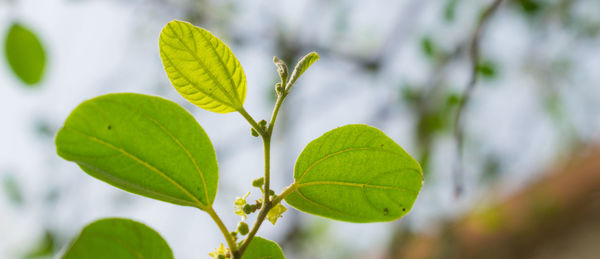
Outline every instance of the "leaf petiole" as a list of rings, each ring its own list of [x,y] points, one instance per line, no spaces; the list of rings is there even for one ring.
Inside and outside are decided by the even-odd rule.
[[[263,130],[263,128],[258,125],[258,124],[250,114],[249,114],[243,107],[238,110],[237,110],[249,123],[261,136],[263,136],[267,133]]]
[[[212,205],[205,210],[210,216],[217,225],[224,236],[232,254],[235,254],[238,249],[233,237],[216,212],[213,208]]]

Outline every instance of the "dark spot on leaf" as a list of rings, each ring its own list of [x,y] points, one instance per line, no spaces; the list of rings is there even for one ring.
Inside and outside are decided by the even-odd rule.
[[[111,130],[112,128],[111,124],[110,126],[109,124],[107,127],[108,130]]]
[[[388,208],[384,208],[383,211],[384,211],[384,215],[388,215],[389,213],[389,212]]]
[[[384,147],[384,144],[381,144],[380,147]]]
[[[403,207],[402,211],[406,211],[405,207],[404,209]]]

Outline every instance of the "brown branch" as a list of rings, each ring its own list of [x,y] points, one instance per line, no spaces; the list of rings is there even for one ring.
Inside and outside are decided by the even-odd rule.
[[[498,9],[503,0],[494,0],[491,5],[486,8],[479,19],[470,41],[469,57],[471,65],[470,78],[459,102],[454,123],[454,128],[455,138],[457,145],[457,159],[456,166],[453,177],[454,178],[455,194],[456,197],[460,196],[463,190],[463,165],[462,161],[463,143],[463,131],[461,125],[462,114],[474,90],[478,80],[479,52],[479,42],[484,26],[490,18]]]

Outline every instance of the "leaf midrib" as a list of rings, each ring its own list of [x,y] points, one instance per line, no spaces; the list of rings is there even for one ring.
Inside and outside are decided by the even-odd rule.
[[[379,147],[352,147],[350,148],[349,148],[330,153],[315,161],[309,166],[307,167],[300,177],[296,179],[296,182],[301,182],[302,180],[310,170],[318,164],[329,158],[342,154],[342,153],[367,150],[378,152],[384,152],[389,153],[400,156],[402,155],[395,152],[383,149]]]
[[[227,66],[224,62],[220,57],[221,57],[217,51],[216,47],[212,45],[211,39],[207,38],[207,34],[206,36],[205,33],[211,33],[203,29],[192,26],[192,29],[196,30],[200,32],[199,34],[207,41],[210,43],[212,52],[218,57],[217,59],[221,65],[223,69],[227,71]],[[230,83],[236,88],[233,92],[233,93],[237,99],[235,100],[239,100],[241,99],[237,91],[237,86],[234,81],[233,79],[233,75],[232,73],[229,77],[229,79]],[[223,43],[222,47],[226,49],[226,51],[225,52],[233,56],[233,54],[231,50],[228,46]],[[218,39],[217,44],[221,41],[215,36],[212,36]],[[235,60],[235,56],[234,59],[234,63],[236,63]],[[234,70],[236,69],[235,67]]]
[[[414,194],[418,194],[418,192],[408,189],[399,187],[382,185],[366,184],[349,182],[337,181],[310,181],[312,182],[307,182],[298,184],[296,185],[298,189],[299,188],[308,186],[321,185],[330,185],[347,186],[351,187],[370,188],[385,190],[395,190],[402,191]]]
[[[209,76],[216,84],[226,96],[229,100],[232,108],[237,109],[241,108],[241,107],[234,107],[232,103],[237,102],[239,106],[239,100],[233,98],[230,94],[224,87],[220,81],[216,79],[216,77],[211,71],[206,64],[203,63],[201,59],[197,56],[195,52],[190,49],[183,41],[180,37],[177,37],[178,35],[172,27],[172,26],[167,27],[169,28],[176,37],[175,37],[188,51],[195,60],[202,66],[204,70]],[[173,62],[170,63],[173,65]],[[210,44],[211,46],[212,48],[212,44]]]
[[[184,80],[188,82],[188,84],[192,85],[195,89],[199,91],[220,103],[224,105],[226,105],[233,108],[234,107],[232,103],[230,102],[225,101],[206,91],[201,87],[195,83],[186,76],[185,75],[175,64],[168,56],[168,54],[163,51],[164,56],[166,59],[170,64],[177,72],[179,74],[184,78]]]
[[[122,184],[129,185],[127,186],[138,188],[144,192],[153,194],[161,200],[187,206],[191,206],[196,207],[197,205],[196,203],[188,201],[189,200],[184,200],[177,198],[152,190],[143,187],[143,186],[129,182],[127,182],[119,178],[113,176],[109,173],[105,171],[80,160],[72,160],[81,166],[85,167],[89,169],[94,170],[103,174],[103,177],[108,178],[117,183]],[[108,183],[114,186],[117,186],[112,183]],[[74,157],[76,155],[69,155]],[[122,154],[116,154],[121,156]]]
[[[89,140],[98,143],[107,147],[115,150],[125,155],[134,161],[141,165],[145,167],[167,181],[180,190],[186,195],[192,199],[200,209],[206,210],[208,205],[205,205],[193,195],[185,188],[178,183],[173,179],[169,177],[163,172],[149,163],[128,152],[125,150],[93,136],[88,135],[73,128],[68,127],[64,127],[63,129],[72,131],[85,137]]]
[[[134,111],[140,115],[151,121],[170,137],[186,154],[193,164],[198,174],[200,175],[204,189],[205,196],[207,204],[211,203],[210,202],[207,185],[204,175],[203,171],[199,167],[197,163],[196,158],[192,156],[191,152],[185,147],[177,137],[173,135],[171,131],[170,131],[161,123],[155,119],[149,116],[140,110],[136,108],[125,103],[123,103],[113,100],[108,99],[104,101],[111,102],[125,106]]]

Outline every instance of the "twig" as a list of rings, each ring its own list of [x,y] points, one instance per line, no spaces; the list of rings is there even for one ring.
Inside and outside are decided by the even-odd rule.
[[[456,166],[453,177],[454,179],[454,192],[456,197],[460,196],[463,190],[463,165],[462,161],[463,143],[463,132],[461,122],[462,114],[477,83],[478,77],[479,55],[479,41],[485,24],[496,11],[503,1],[504,0],[494,0],[484,11],[479,19],[470,41],[470,47],[469,51],[471,66],[471,74],[467,85],[465,88],[459,103],[454,123],[454,130],[457,147],[457,159]]]

